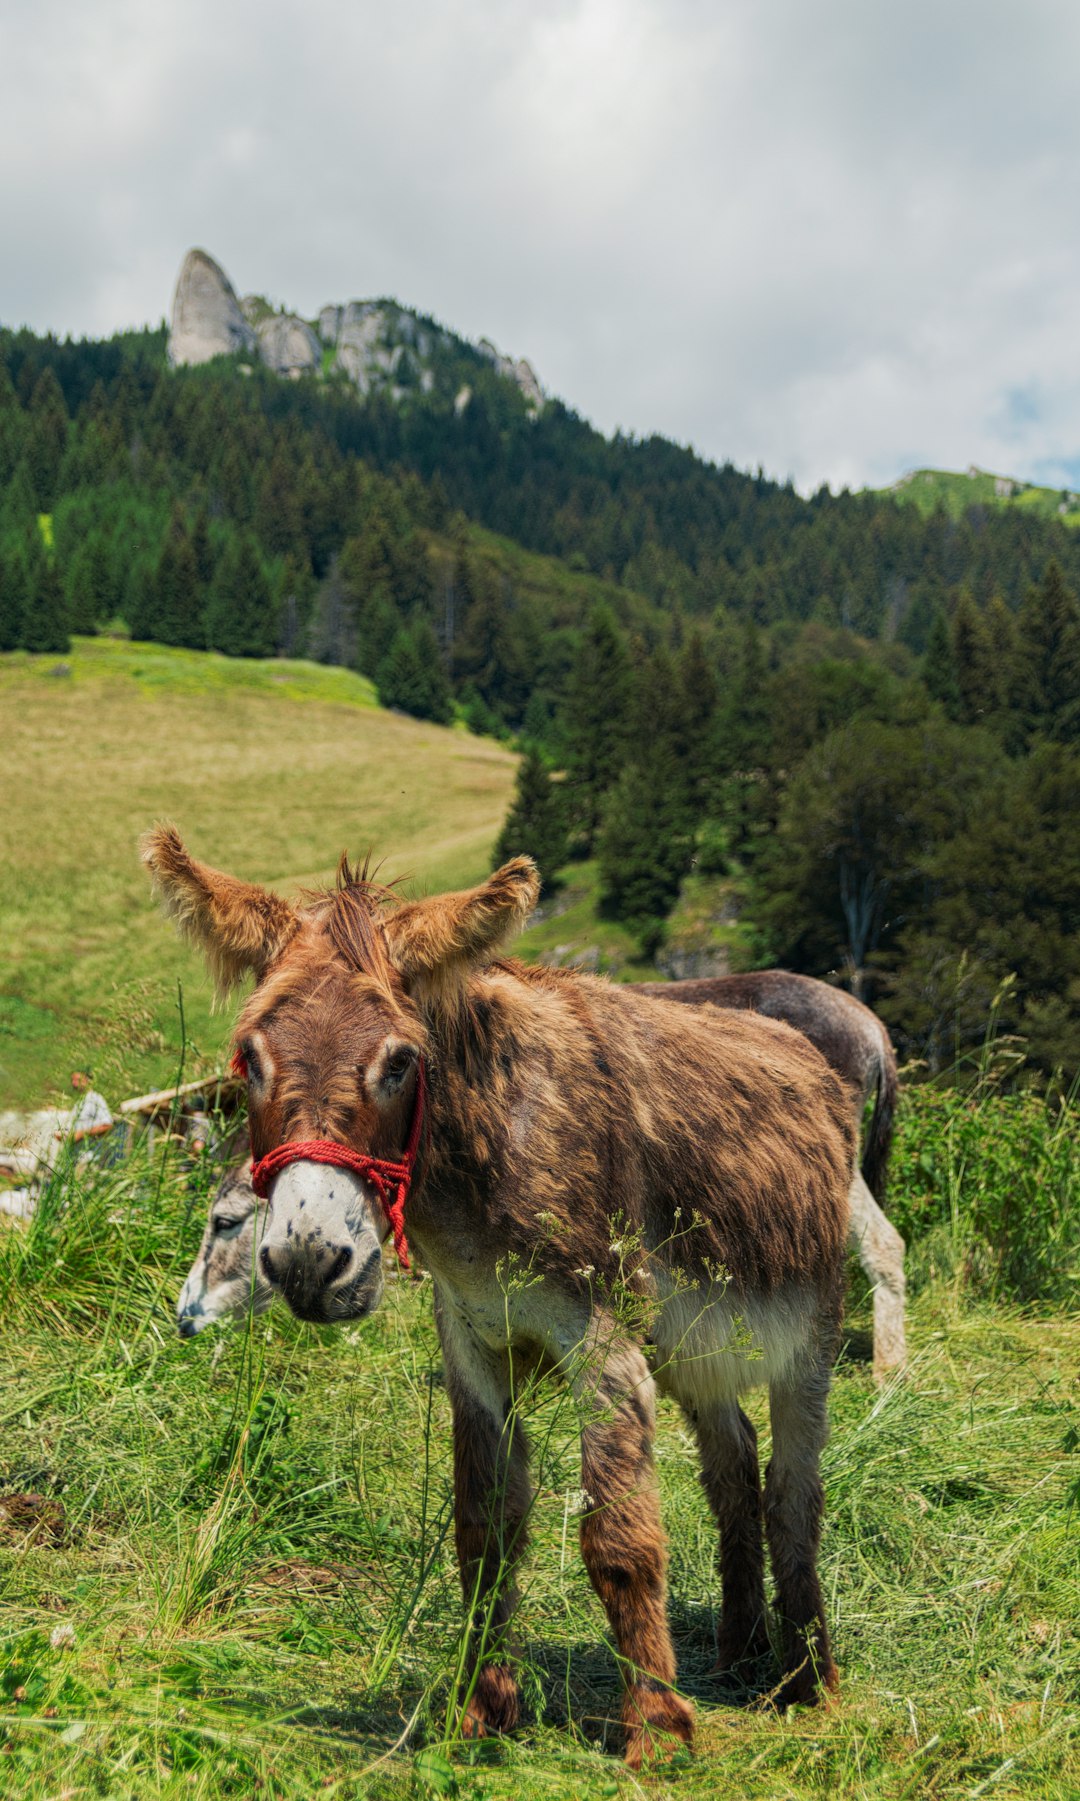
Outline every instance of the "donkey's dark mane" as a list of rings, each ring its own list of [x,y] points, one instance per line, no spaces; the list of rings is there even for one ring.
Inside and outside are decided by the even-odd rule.
[[[369,858],[351,866],[346,852],[342,852],[333,887],[305,891],[303,898],[311,908],[315,920],[339,957],[357,973],[371,977],[385,987],[391,987],[392,969],[380,917],[385,908],[399,900],[394,883],[381,883],[374,879]]]

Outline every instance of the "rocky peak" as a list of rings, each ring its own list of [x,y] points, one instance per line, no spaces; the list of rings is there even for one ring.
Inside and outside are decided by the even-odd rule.
[[[275,373],[296,379],[307,372],[317,377],[327,368],[345,377],[362,396],[378,390],[396,402],[436,389],[436,368],[467,350],[463,341],[393,302],[354,300],[322,307],[315,322],[275,310],[264,297],[249,294],[240,301],[224,271],[205,251],[189,251],[177,282],[168,350],[172,365],[197,364],[238,351],[255,355]],[[544,404],[543,390],[529,362],[506,357],[486,338],[475,347],[501,378],[513,382],[536,413]],[[472,396],[468,383],[456,387],[455,411],[464,412]]]
[[[204,363],[219,355],[255,348],[255,333],[245,316],[231,282],[216,261],[201,249],[192,249],[186,255],[177,281],[168,346],[169,361],[175,366]]]

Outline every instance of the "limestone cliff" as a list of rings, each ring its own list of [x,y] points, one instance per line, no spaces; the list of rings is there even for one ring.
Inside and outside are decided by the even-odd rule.
[[[355,300],[323,306],[314,322],[277,310],[258,294],[239,299],[223,269],[202,250],[191,250],[184,260],[175,294],[168,352],[172,365],[196,364],[239,351],[257,357],[277,374],[295,379],[333,372],[349,381],[362,397],[378,391],[395,402],[440,391],[459,414],[470,405],[478,356],[489,362],[500,379],[515,384],[532,413],[544,405],[543,391],[530,363],[505,356],[486,338],[474,346],[392,301]]]
[[[192,248],[185,257],[176,286],[168,345],[169,360],[174,366],[205,363],[217,356],[255,348],[255,333],[245,317],[234,289],[224,271],[205,251]]]

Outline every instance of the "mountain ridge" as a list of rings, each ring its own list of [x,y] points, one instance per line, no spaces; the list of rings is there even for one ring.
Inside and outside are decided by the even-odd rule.
[[[240,298],[224,268],[207,251],[195,247],[186,253],[175,287],[167,351],[171,367],[199,365],[230,354],[256,357],[275,373],[291,379],[341,377],[363,397],[378,391],[399,405],[416,393],[433,394],[448,363],[459,361],[462,353],[483,358],[500,378],[516,387],[530,413],[540,413],[546,396],[528,359],[505,356],[487,336],[474,343],[418,312],[387,298],[328,303],[310,320],[293,311],[273,307],[264,296],[253,293]],[[452,396],[455,411],[463,412],[473,398],[469,382],[459,379]]]

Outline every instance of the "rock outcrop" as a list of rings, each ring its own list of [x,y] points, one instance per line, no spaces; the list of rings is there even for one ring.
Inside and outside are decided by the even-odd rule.
[[[296,315],[275,312],[264,297],[249,294],[240,300],[223,270],[206,252],[196,249],[186,255],[176,287],[168,349],[171,364],[199,364],[238,351],[258,357],[273,372],[293,379],[321,373],[325,364],[348,380],[362,396],[377,390],[396,402],[435,391],[437,371],[468,348],[462,340],[391,301],[352,301],[324,306],[313,324]],[[475,347],[501,378],[515,383],[533,413],[541,409],[545,398],[533,368],[524,358],[515,362],[485,338]],[[468,382],[457,386],[454,408],[460,414],[468,407],[472,391]]]
[[[296,378],[306,371],[316,370],[321,366],[322,350],[316,334],[306,322],[294,315],[272,314],[261,321],[256,328],[257,345],[260,357],[275,372]]]
[[[476,346],[482,354],[491,361],[500,375],[516,384],[530,406],[538,409],[543,406],[544,398],[541,386],[533,368],[526,359],[515,360],[501,353],[489,339],[483,337]]]
[[[168,345],[169,360],[174,366],[206,363],[217,356],[243,350],[255,350],[255,333],[245,317],[232,284],[220,266],[204,250],[192,249],[185,257],[176,286]]]

